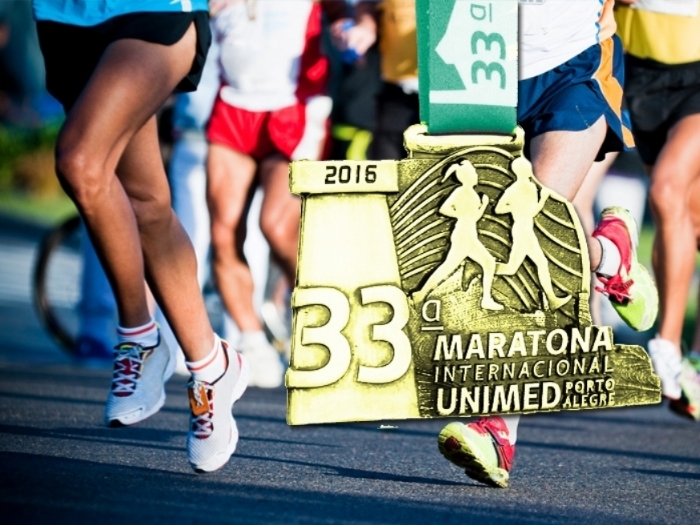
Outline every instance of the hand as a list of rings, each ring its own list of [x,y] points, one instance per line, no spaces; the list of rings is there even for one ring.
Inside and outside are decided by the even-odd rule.
[[[342,18],[337,20],[330,25],[330,33],[332,45],[342,52],[348,49],[347,32],[343,28],[347,23],[352,24],[355,22],[350,18]]]
[[[344,18],[338,20],[331,25],[330,30],[331,39],[334,46],[341,51],[345,51],[352,48],[359,56],[363,56],[367,51],[376,41],[376,24],[370,20],[365,20],[346,29],[342,29],[348,22],[354,23],[352,19]]]
[[[361,23],[355,25],[346,31],[347,37],[347,47],[355,50],[359,56],[363,56],[376,41],[377,35],[376,28],[376,24],[370,23]]]

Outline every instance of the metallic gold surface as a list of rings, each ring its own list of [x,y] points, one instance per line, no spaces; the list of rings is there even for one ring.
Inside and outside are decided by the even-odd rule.
[[[642,347],[614,345],[611,328],[593,326],[588,308],[590,273],[585,235],[572,205],[534,180],[529,162],[522,157],[523,135],[519,127],[512,136],[454,135],[429,137],[422,126],[412,126],[404,135],[410,158],[402,161],[292,162],[291,187],[303,200],[297,283],[292,297],[293,315],[291,362],[287,375],[289,424],[302,424],[535,412],[648,404],[660,402],[660,384]]]

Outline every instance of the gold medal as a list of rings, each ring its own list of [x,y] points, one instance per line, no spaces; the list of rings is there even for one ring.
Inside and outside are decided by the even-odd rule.
[[[650,404],[660,402],[660,384],[642,347],[615,345],[611,328],[592,325],[588,304],[590,292],[590,264],[584,232],[571,203],[536,182],[530,164],[523,156],[524,136],[516,125],[518,1],[511,0],[480,2],[416,0],[417,20],[421,125],[410,127],[403,136],[409,159],[398,161],[292,162],[291,189],[303,199],[297,282],[292,298],[293,320],[290,367],[286,377],[288,392],[288,423],[295,424],[524,413]]]
[[[423,126],[412,126],[404,135],[410,158],[402,161],[293,162],[291,169],[291,188],[303,201],[297,284],[293,296],[293,334],[290,367],[287,374],[289,424],[300,424],[535,412],[648,404],[660,402],[660,385],[644,349],[637,346],[614,345],[611,328],[593,326],[588,307],[590,276],[585,235],[572,205],[534,180],[529,162],[522,156],[523,136],[519,128],[511,135],[427,135]]]

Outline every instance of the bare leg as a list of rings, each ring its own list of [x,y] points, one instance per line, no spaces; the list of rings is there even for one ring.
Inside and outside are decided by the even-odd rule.
[[[698,307],[696,313],[695,324],[695,328],[692,343],[690,348],[696,352],[700,352],[700,287],[698,290]]]
[[[596,195],[600,184],[618,155],[618,152],[608,153],[602,161],[594,162],[585,177],[581,185],[572,202],[575,207],[585,231],[588,236],[593,232],[595,225],[595,221],[593,212]]]
[[[696,179],[693,184],[691,191],[690,204],[690,210],[692,222],[693,222],[696,242],[696,248],[700,251],[700,180]],[[697,352],[700,352],[700,287],[698,293],[698,304],[695,323],[694,335],[691,348]]]
[[[597,192],[601,182],[616,158],[618,153],[608,153],[603,161],[598,162],[594,162],[575,197],[574,196],[573,202],[587,236],[587,238],[591,235],[595,227],[594,212],[594,203]],[[601,324],[600,299],[600,293],[595,291],[592,283],[591,287],[590,304],[591,315],[594,323]],[[592,281],[595,282],[596,278],[592,275]]]
[[[696,238],[690,207],[690,197],[693,186],[700,178],[700,115],[692,115],[681,120],[670,131],[665,145],[651,173],[650,204],[657,230],[654,242],[653,264],[659,289],[660,307],[659,336],[679,346],[690,284],[695,266]]]
[[[214,276],[225,307],[242,332],[263,330],[253,305],[253,280],[250,270],[243,254],[243,239],[239,227],[245,220],[244,214],[248,194],[255,177],[256,163],[251,157],[219,144],[211,144],[207,164],[207,201],[211,218],[212,259]]]
[[[261,164],[260,171],[260,179],[264,192],[264,199],[262,204],[260,224],[261,230],[269,244],[274,258],[284,272],[289,282],[293,284],[296,280],[297,259],[301,208],[301,202],[299,198],[289,192],[288,160],[276,156],[265,159]]]
[[[197,277],[197,263],[192,245],[187,234],[171,208],[169,186],[161,159],[156,128],[156,120],[153,116],[136,134],[125,150],[117,167],[117,174],[128,195],[136,218],[142,246],[148,283],[169,324],[187,355],[200,346],[208,353],[214,345],[210,326]],[[150,179],[143,174],[149,174]]]
[[[569,201],[573,200],[592,166],[596,156],[605,137],[607,126],[605,118],[601,117],[596,123],[586,130],[574,132],[566,131],[555,131],[536,136],[531,143],[531,160],[534,174],[541,184],[558,193]],[[599,242],[591,237],[587,237],[592,270],[600,265],[601,249]]]
[[[177,222],[163,203],[170,199],[162,176],[162,166],[155,172],[149,171],[158,161],[148,146],[138,143],[150,134],[155,141],[155,126],[146,124],[190,69],[194,54],[196,34],[193,25],[177,44],[166,46],[128,39],[116,41],[107,48],[90,80],[68,115],[57,142],[57,172],[64,187],[75,202],[85,220],[88,231],[112,286],[118,306],[120,325],[127,327],[145,324],[150,318],[144,286],[144,273],[139,221],[147,215],[136,214],[128,190],[116,175],[117,165],[128,146],[136,156],[146,160],[149,167],[124,168],[121,173],[127,181],[139,180],[139,195],[134,196],[134,202],[145,199],[157,203],[155,211],[149,212],[144,232],[148,240],[157,229],[164,236],[174,235],[170,248],[175,254],[175,259],[162,258],[147,246],[149,272],[166,273],[153,282],[156,287],[170,276],[193,280],[193,286],[184,285],[179,299],[167,307],[170,312],[187,302],[197,311],[197,299],[187,295],[196,283],[196,274],[187,275],[189,242],[177,233]],[[182,347],[190,361],[200,359],[212,350],[214,337],[208,322],[203,326],[190,322],[184,325],[176,319],[174,323],[183,337]],[[160,289],[158,294],[162,300],[171,300],[171,291]],[[195,322],[207,315],[204,311],[195,315]]]

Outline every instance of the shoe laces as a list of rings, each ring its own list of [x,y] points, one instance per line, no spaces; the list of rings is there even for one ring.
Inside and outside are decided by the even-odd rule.
[[[213,387],[208,383],[192,379],[187,383],[191,412],[191,430],[194,436],[200,439],[204,439],[212,435],[214,429],[213,418]]]
[[[114,366],[112,382],[112,391],[115,396],[120,397],[126,397],[132,395],[136,390],[137,386],[142,374],[144,362],[153,351],[153,348],[143,348],[140,344],[126,343],[116,346],[115,351]]]
[[[597,276],[602,286],[596,286],[595,290],[600,292],[611,298],[614,301],[620,303],[625,303],[631,299],[631,295],[629,291],[634,282],[632,279],[624,280],[618,273],[617,275],[607,278],[599,275]]]

